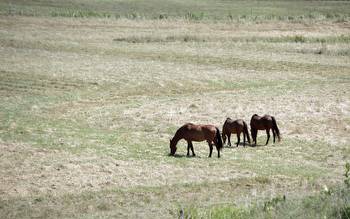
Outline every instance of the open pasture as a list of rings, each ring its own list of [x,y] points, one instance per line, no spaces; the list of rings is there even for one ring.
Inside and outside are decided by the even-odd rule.
[[[180,209],[206,209],[221,205],[249,209],[252,205],[284,195],[290,200],[298,200],[318,193],[325,187],[336,187],[343,183],[344,164],[350,159],[350,23],[329,18],[292,22],[284,20],[241,21],[217,20],[210,16],[207,20],[175,19],[79,18],[53,16],[43,7],[38,8],[32,5],[41,16],[11,16],[2,14],[0,21],[0,218],[95,218],[106,217],[171,218],[178,217]],[[282,135],[282,142],[265,146],[266,133],[259,130],[257,147],[225,147],[219,160],[214,149],[213,158],[208,158],[209,149],[205,142],[193,143],[197,157],[186,157],[186,142],[179,143],[176,157],[169,157],[169,140],[180,126],[187,122],[217,125],[221,130],[226,117],[241,118],[248,123],[254,113],[274,115]],[[338,3],[334,3],[337,13],[347,14]],[[104,1],[96,11],[110,13],[102,8],[110,1]],[[19,0],[18,7],[30,7]],[[231,139],[233,145],[237,138],[233,135]]]

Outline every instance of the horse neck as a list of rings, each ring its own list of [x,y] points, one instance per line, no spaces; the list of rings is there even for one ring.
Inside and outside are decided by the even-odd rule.
[[[224,135],[226,133],[227,121],[228,120],[226,120],[223,125],[222,132]]]
[[[172,140],[174,141],[174,145],[176,146],[179,140],[180,141],[183,137],[183,136],[181,132],[179,131],[178,130]]]

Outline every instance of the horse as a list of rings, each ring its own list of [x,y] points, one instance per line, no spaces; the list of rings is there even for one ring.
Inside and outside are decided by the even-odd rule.
[[[257,140],[256,141],[258,130],[266,130],[267,138],[266,145],[268,144],[270,136],[270,129],[272,129],[273,135],[273,141],[275,144],[275,136],[277,135],[279,141],[281,140],[280,133],[276,121],[274,117],[269,115],[259,116],[256,114],[254,114],[251,119],[250,123],[251,129],[251,133],[253,140],[255,143],[256,146]]]
[[[248,142],[250,145],[250,139],[248,130],[246,122],[241,119],[233,120],[231,118],[227,118],[223,125],[222,134],[223,143],[225,144],[226,140],[226,135],[228,139],[228,145],[231,146],[231,140],[230,142],[231,135],[232,133],[237,134],[237,146],[236,144],[237,148],[240,142],[240,136],[242,132],[243,134],[243,146],[245,146],[246,138],[247,137]]]
[[[208,143],[210,151],[209,152],[209,157],[211,157],[213,149],[213,145],[215,145],[218,152],[218,156],[220,159],[220,151],[223,147],[223,145],[219,129],[216,127],[212,125],[196,125],[191,123],[187,123],[178,129],[172,139],[170,139],[170,156],[174,156],[177,149],[176,144],[182,139],[186,140],[188,144],[187,149],[187,156],[191,155],[190,154],[189,150],[191,149],[192,153],[192,156],[195,156],[192,141],[198,142],[205,141],[205,139]]]

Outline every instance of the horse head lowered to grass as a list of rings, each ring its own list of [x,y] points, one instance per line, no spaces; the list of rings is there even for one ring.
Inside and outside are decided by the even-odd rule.
[[[218,157],[220,157],[220,151],[223,147],[223,145],[219,129],[216,127],[212,125],[196,125],[191,123],[187,123],[181,127],[177,130],[174,136],[170,141],[170,155],[174,156],[176,152],[177,148],[177,143],[182,139],[186,140],[188,144],[187,149],[187,156],[191,155],[190,154],[190,148],[194,157],[195,155],[193,146],[192,141],[199,142],[203,141],[207,141],[207,142],[209,146],[209,157],[211,157],[213,148],[213,145],[215,145],[218,152]]]

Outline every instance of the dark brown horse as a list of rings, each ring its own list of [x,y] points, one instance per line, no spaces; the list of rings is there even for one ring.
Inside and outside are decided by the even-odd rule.
[[[280,132],[277,125],[276,121],[274,117],[269,115],[259,116],[256,114],[254,114],[251,119],[250,123],[251,129],[251,133],[253,140],[256,146],[257,140],[256,141],[258,130],[266,130],[267,138],[266,145],[268,144],[270,136],[270,129],[272,129],[273,135],[273,141],[275,144],[275,137],[277,134],[278,140],[279,142],[280,140]]]
[[[227,118],[223,126],[222,133],[223,142],[225,145],[226,139],[226,135],[228,139],[228,145],[231,146],[231,142],[230,140],[232,132],[233,134],[237,134],[237,148],[240,142],[240,136],[242,132],[243,134],[243,146],[245,146],[246,136],[249,144],[250,144],[250,139],[248,130],[247,125],[242,119],[234,120]]]
[[[191,123],[187,123],[181,127],[176,131],[175,135],[170,141],[170,155],[175,155],[177,148],[176,146],[178,142],[182,139],[186,140],[188,144],[187,151],[187,156],[191,155],[190,154],[189,152],[190,148],[194,157],[195,155],[192,142],[193,141],[200,142],[206,140],[208,143],[210,151],[209,153],[209,157],[211,157],[214,143],[218,152],[218,157],[220,157],[220,150],[221,150],[223,146],[219,130],[218,128],[212,125],[196,125]]]

